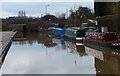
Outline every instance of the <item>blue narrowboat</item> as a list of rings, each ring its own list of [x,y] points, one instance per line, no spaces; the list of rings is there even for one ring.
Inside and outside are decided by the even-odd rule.
[[[56,27],[52,28],[52,33],[56,35],[58,35],[62,37],[66,36],[64,37],[71,39],[76,40],[76,44],[79,45],[83,45],[83,41],[85,36],[85,33],[86,31],[82,29],[74,28],[68,28],[64,29],[60,28],[54,28]]]
[[[64,36],[65,32],[65,30],[61,28],[52,28],[52,33],[56,35],[63,36]]]

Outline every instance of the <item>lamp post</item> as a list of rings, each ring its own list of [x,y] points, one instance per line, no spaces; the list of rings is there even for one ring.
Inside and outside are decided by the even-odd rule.
[[[49,5],[47,5],[45,6],[46,14],[47,15],[48,14],[47,11]]]

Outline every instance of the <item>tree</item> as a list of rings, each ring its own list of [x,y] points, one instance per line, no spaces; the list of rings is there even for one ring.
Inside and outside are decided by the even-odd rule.
[[[88,19],[94,19],[94,13],[92,13],[92,12],[89,8],[85,7],[81,7],[81,6],[77,9],[79,10],[74,11],[72,8],[70,11],[69,23],[70,21],[72,25],[73,24],[75,23],[75,18],[76,18],[76,23],[77,25],[81,25],[82,22]],[[75,16],[76,16],[76,17],[75,17]]]
[[[41,18],[41,19],[49,22],[49,21],[53,22],[57,22],[58,20],[56,16],[52,15],[46,15]]]

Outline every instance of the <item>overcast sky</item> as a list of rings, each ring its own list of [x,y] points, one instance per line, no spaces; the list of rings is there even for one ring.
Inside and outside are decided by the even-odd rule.
[[[1,17],[3,18],[12,16],[16,16],[18,15],[18,11],[22,10],[25,11],[27,16],[32,16],[36,17],[40,16],[39,17],[42,15],[40,14],[45,15],[45,10],[46,12],[45,7],[46,5],[50,5],[48,6],[48,10],[47,10],[49,14],[56,15],[58,15],[62,13],[66,13],[66,9],[71,10],[69,9],[74,9],[74,4],[76,4],[76,9],[80,6],[87,7],[93,10],[94,8],[94,1],[92,0],[69,0],[69,2],[66,1],[65,3],[65,0],[2,0],[2,5],[0,3],[0,7],[1,5],[2,7],[2,10],[0,10],[0,14],[3,14],[1,15],[0,15],[0,19]],[[51,2],[48,2],[49,1]]]
[[[2,0],[2,2],[91,2],[95,0],[93,0]]]

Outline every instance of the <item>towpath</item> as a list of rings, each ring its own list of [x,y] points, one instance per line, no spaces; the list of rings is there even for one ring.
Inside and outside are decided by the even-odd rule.
[[[16,33],[17,32],[0,32],[0,56],[2,53],[6,48],[9,44],[12,39]]]

